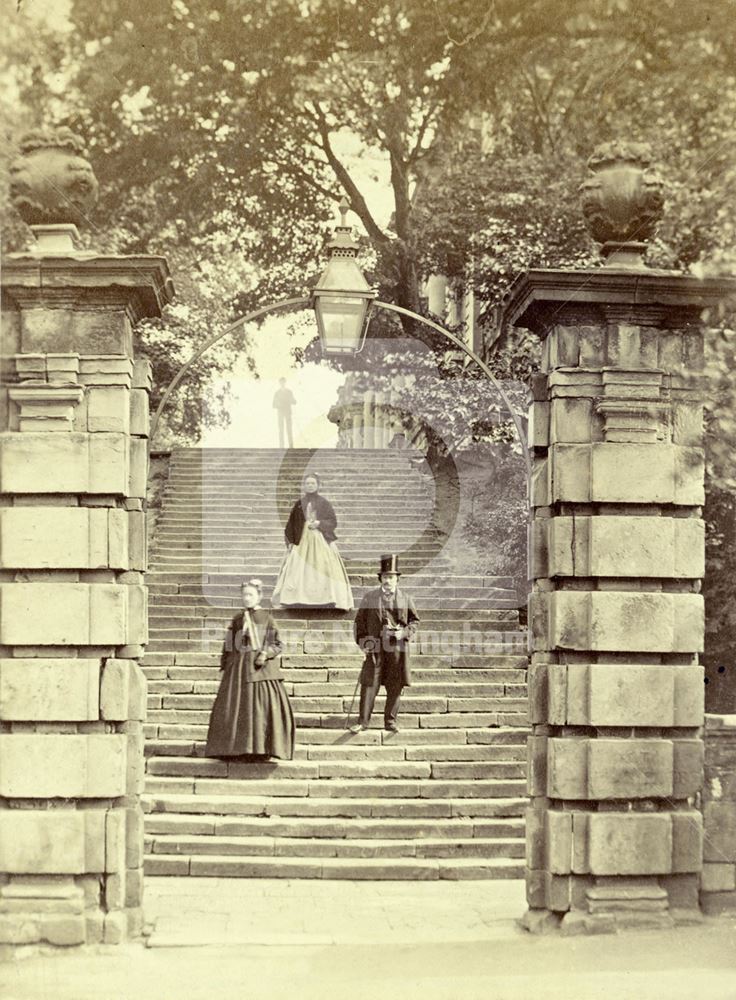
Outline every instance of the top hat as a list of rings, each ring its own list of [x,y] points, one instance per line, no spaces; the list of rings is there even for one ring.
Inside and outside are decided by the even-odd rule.
[[[380,569],[378,575],[379,577],[385,573],[391,573],[399,576],[401,575],[398,564],[398,555],[394,554],[387,554],[380,557]]]

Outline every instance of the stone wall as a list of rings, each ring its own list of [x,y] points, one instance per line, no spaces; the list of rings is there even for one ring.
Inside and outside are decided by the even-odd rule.
[[[698,659],[703,647],[703,602],[699,584],[704,570],[702,411],[702,309],[723,294],[723,287],[682,276],[614,266],[588,272],[534,271],[522,276],[510,294],[509,319],[545,337],[542,371],[534,377],[530,444],[535,458],[530,488],[531,663],[530,672],[529,810],[527,817],[527,886],[530,930],[558,927],[569,933],[644,924],[665,926],[697,912],[702,853],[702,818],[697,806],[703,775],[703,671]]]
[[[707,715],[706,720],[705,747],[705,777],[702,795],[702,803],[704,818],[704,858],[700,898],[703,911],[708,914],[736,913],[736,715]]]
[[[143,820],[140,802],[143,780],[143,733],[147,684],[138,662],[147,639],[145,500],[147,473],[148,397],[152,381],[148,363],[133,356],[133,324],[142,317],[156,315],[171,295],[166,266],[162,259],[101,257],[69,250],[9,255],[3,272],[2,394],[0,398],[0,869],[0,944],[114,942],[141,931]]]

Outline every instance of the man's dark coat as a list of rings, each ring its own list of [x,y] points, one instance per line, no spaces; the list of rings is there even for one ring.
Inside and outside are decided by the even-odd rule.
[[[381,588],[379,587],[366,594],[356,615],[354,626],[355,641],[366,654],[361,675],[361,684],[368,687],[379,680],[382,663],[381,659],[382,643],[382,625],[380,608]],[[398,587],[395,596],[395,616],[398,624],[408,628],[411,636],[415,634],[419,618],[411,598]],[[409,640],[402,640],[393,647],[399,650],[399,660],[402,678],[402,686],[411,686]]]

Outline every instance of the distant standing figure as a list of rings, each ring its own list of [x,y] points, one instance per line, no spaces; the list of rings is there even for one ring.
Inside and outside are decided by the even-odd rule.
[[[320,480],[316,474],[307,474],[303,481],[303,496],[293,506],[285,530],[287,552],[279,572],[272,597],[272,606],[324,607],[348,610],[353,609],[353,597],[347,573],[336,543],[337,518],[331,503],[319,493]]]
[[[262,586],[260,580],[252,579],[242,584],[243,609],[234,616],[226,634],[221,656],[220,669],[223,674],[210,719],[205,756],[225,758],[253,755],[292,759],[295,733],[295,724],[291,706],[281,678],[280,663],[282,646],[275,623],[269,611],[260,608]]]
[[[286,379],[282,377],[279,381],[279,389],[274,393],[273,406],[277,412],[277,417],[279,437],[279,447],[283,449],[285,445],[285,435],[288,442],[288,447],[293,449],[292,414],[292,408],[296,403],[293,393],[286,385]]]
[[[386,731],[398,732],[397,717],[402,688],[411,684],[409,664],[409,641],[414,637],[419,619],[411,597],[398,587],[399,572],[397,555],[385,555],[381,557],[379,576],[380,586],[366,594],[356,615],[354,626],[355,640],[365,655],[360,677],[361,686],[359,720],[350,730],[355,734],[368,727],[379,688],[383,685],[386,689],[384,724]]]

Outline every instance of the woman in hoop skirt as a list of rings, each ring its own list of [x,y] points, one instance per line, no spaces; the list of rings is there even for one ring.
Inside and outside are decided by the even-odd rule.
[[[287,553],[280,570],[272,597],[272,607],[318,607],[350,610],[355,606],[346,570],[337,548],[335,531],[337,520],[333,507],[328,500],[319,493],[320,479],[314,474],[307,474],[303,482],[303,497],[294,504],[285,529]]]
[[[205,753],[208,757],[231,758],[246,756],[274,757],[291,760],[293,756],[295,725],[291,706],[281,678],[280,661],[282,646],[275,624],[269,611],[260,608],[262,586],[260,580],[253,579],[242,584],[243,609],[234,616],[226,634],[221,656],[220,670],[223,674],[211,714]]]

